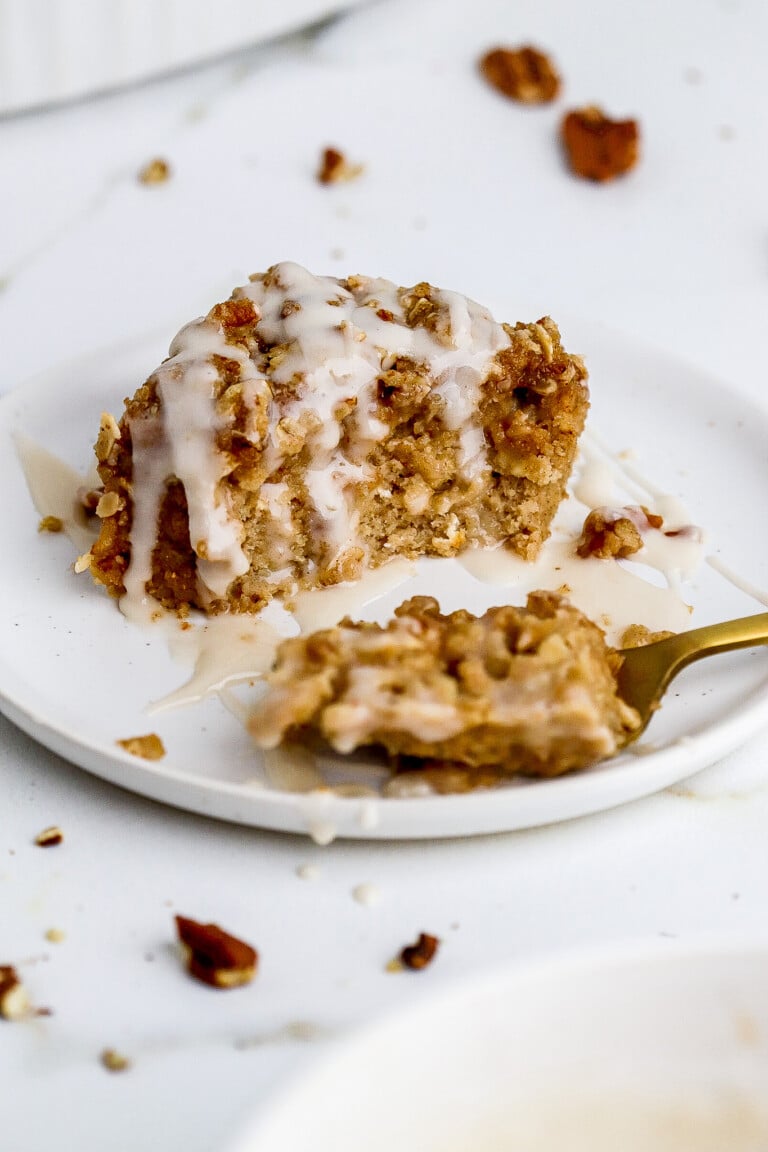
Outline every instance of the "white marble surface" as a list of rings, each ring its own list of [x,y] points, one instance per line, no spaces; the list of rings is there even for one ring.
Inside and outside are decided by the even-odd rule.
[[[284,257],[336,273],[369,272],[407,283],[423,278],[465,291],[508,317],[592,316],[704,369],[765,407],[768,376],[761,350],[768,305],[767,87],[761,56],[768,32],[768,9],[757,0],[634,4],[428,0],[384,0],[345,17],[325,33],[102,100],[0,123],[0,389],[65,361],[154,329],[169,336],[248,274]],[[768,739],[764,736],[684,785],[604,815],[526,833],[460,842],[329,846],[230,826],[162,808],[99,782],[43,750],[0,719],[0,963],[16,963],[36,1004],[51,1007],[53,1016],[0,1026],[3,1150],[221,1150],[248,1114],[299,1068],[321,1057],[333,1037],[453,979],[551,950],[624,938],[765,935],[765,878],[768,868]],[[641,117],[644,159],[631,178],[604,188],[581,184],[565,175],[553,137],[561,109],[519,110],[485,89],[473,68],[480,50],[502,41],[534,40],[551,49],[567,78],[567,103],[600,100],[612,111]],[[261,974],[249,989],[220,995],[185,979],[172,946],[176,911],[238,930],[262,952]],[[384,973],[387,958],[421,929],[445,939],[438,963],[416,979]],[[367,166],[360,182],[326,190],[312,180],[319,148],[335,142]],[[174,175],[164,186],[141,186],[135,172],[155,154],[168,158]],[[132,1057],[130,1072],[109,1075],[97,1061],[106,1046]],[[37,831],[54,822],[65,830],[65,844],[45,852],[32,844]],[[354,901],[352,888],[374,883],[381,899],[371,908]],[[319,865],[318,879],[301,880],[295,868],[308,861]],[[58,945],[43,937],[54,926],[67,934]],[[755,499],[755,524],[766,524],[761,500]]]

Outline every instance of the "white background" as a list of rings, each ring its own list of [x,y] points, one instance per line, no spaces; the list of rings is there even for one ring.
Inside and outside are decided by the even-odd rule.
[[[762,352],[768,299],[766,6],[755,0],[631,4],[433,0],[393,0],[363,7],[315,38],[303,37],[119,95],[0,122],[0,389],[10,389],[37,372],[151,330],[167,334],[223,297],[250,272],[286,258],[335,275],[361,271],[407,284],[422,279],[464,291],[509,320],[562,312],[596,319],[696,366],[764,406],[768,369]],[[308,841],[234,827],[162,808],[97,781],[41,749],[0,718],[0,963],[16,963],[36,1004],[51,1007],[53,1016],[0,1026],[1,1148],[16,1152],[219,1148],[286,1075],[320,1057],[331,1036],[425,995],[429,988],[533,954],[624,938],[760,933],[763,926],[768,865],[768,745],[764,736],[683,786],[597,817],[535,831],[462,842],[314,847]],[[610,186],[582,184],[565,173],[555,137],[563,108],[590,101],[641,120],[644,153],[635,174]],[[261,950],[262,970],[251,988],[221,995],[186,980],[173,948],[175,911],[239,931]],[[551,50],[567,82],[561,103],[545,109],[520,109],[487,89],[476,74],[476,57],[492,44],[527,40]],[[445,940],[436,965],[417,978],[384,973],[389,957],[422,929]],[[364,178],[347,186],[320,188],[312,178],[320,148],[332,142],[366,165]],[[135,174],[155,154],[168,158],[174,174],[165,186],[142,186]],[[109,1045],[134,1059],[130,1072],[110,1076],[97,1060]],[[63,826],[66,843],[47,852],[33,846],[34,834],[52,822]],[[755,531],[766,530],[762,495],[733,491],[733,500],[753,501]],[[381,902],[368,909],[352,900],[353,887],[375,883]],[[316,881],[299,880],[294,869],[308,860],[320,864]],[[298,1021],[311,1023],[309,1042],[292,1039]],[[58,946],[43,939],[51,926],[67,932]]]

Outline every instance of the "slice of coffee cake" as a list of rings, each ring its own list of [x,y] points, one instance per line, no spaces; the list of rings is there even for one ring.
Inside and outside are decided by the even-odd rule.
[[[348,581],[396,556],[453,556],[470,546],[502,545],[531,560],[540,549],[565,489],[589,403],[583,363],[563,350],[557,328],[550,319],[514,326],[497,324],[487,310],[463,296],[422,284],[402,289],[382,279],[318,277],[289,262],[258,275],[176,336],[167,359],[128,402],[120,422],[105,415],[95,449],[105,491],[98,505],[101,532],[89,556],[91,575],[116,595],[139,601],[149,596],[170,610],[255,611],[276,595]]]

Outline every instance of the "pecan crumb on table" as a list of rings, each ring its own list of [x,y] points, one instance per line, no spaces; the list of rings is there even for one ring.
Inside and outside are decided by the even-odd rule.
[[[42,847],[51,847],[60,845],[64,839],[63,832],[59,826],[51,826],[42,830],[35,838],[35,845]]]
[[[639,128],[636,120],[611,120],[598,107],[590,106],[567,113],[561,124],[561,136],[571,170],[578,176],[598,182],[604,182],[626,173],[636,165],[639,152]]]
[[[171,177],[171,169],[169,163],[162,158],[156,157],[149,162],[138,172],[138,179],[140,183],[147,185],[154,185],[166,182]]]
[[[544,53],[532,46],[522,46],[515,49],[498,47],[487,52],[480,60],[479,67],[486,80],[498,91],[509,98],[525,104],[538,104],[553,102],[559,94],[561,86],[560,77],[549,57]]]
[[[258,953],[247,943],[229,934],[213,923],[202,924],[181,916],[176,916],[175,920],[179,939],[185,950],[188,971],[195,979],[217,988],[231,988],[250,983],[255,977],[258,961]]]
[[[364,172],[364,166],[360,164],[351,164],[340,150],[332,147],[324,148],[321,154],[320,164],[316,176],[317,181],[323,184],[331,184],[351,181],[358,178]]]
[[[0,965],[0,1016],[5,1019],[11,1021],[20,1019],[29,1013],[30,1007],[26,991],[15,968],[10,965]]]
[[[100,1061],[104,1068],[111,1072],[119,1072],[127,1070],[131,1067],[131,1063],[128,1058],[116,1050],[111,1048],[106,1048],[100,1054]]]
[[[434,960],[440,944],[438,937],[421,932],[415,944],[404,947],[399,954],[399,959],[402,965],[411,970],[421,970],[427,967]]]

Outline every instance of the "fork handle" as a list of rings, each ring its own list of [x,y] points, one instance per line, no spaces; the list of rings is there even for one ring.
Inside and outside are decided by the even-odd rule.
[[[696,660],[714,654],[768,643],[768,612],[750,616],[698,628],[679,634],[667,641],[673,654],[674,664],[674,674]]]

